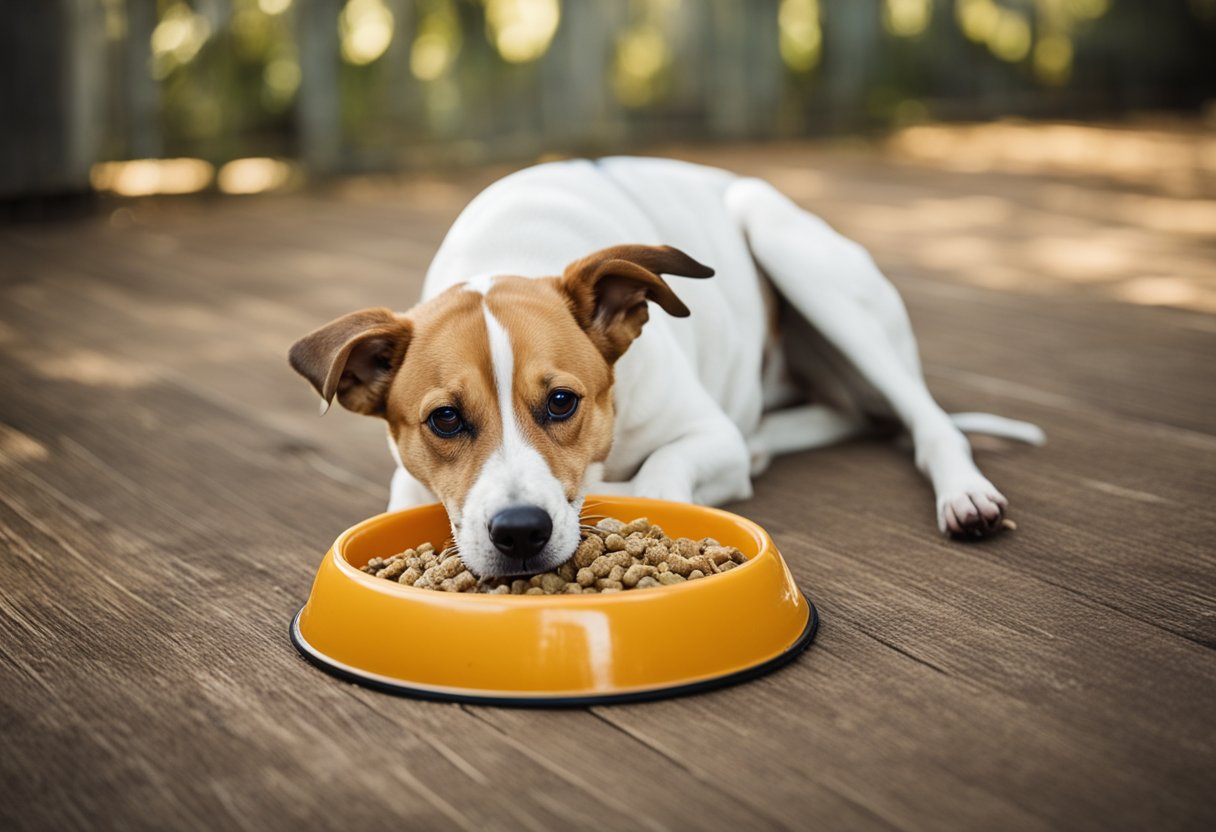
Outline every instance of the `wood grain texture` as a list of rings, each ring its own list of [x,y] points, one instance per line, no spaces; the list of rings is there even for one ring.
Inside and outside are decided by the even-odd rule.
[[[321,674],[297,657],[285,635],[327,543],[345,527],[384,506],[390,465],[379,423],[340,412],[318,420],[312,391],[285,366],[286,347],[303,332],[354,307],[411,305],[430,256],[461,205],[502,168],[405,181],[353,181],[308,194],[243,200],[173,200],[122,204],[94,220],[0,228],[0,829],[366,829],[1208,829],[1216,822],[1210,787],[1216,772],[1216,507],[1216,322],[1201,310],[1132,304],[1134,280],[1170,271],[1205,292],[1214,284],[1210,236],[1165,227],[1136,200],[1186,200],[1103,182],[923,169],[870,152],[780,145],[676,150],[677,154],[767,177],[869,247],[905,296],[920,339],[930,386],[948,410],[987,410],[1040,423],[1051,439],[1044,450],[977,438],[979,463],[1011,499],[1020,530],[984,544],[953,544],[935,536],[930,493],[897,443],[872,439],[779,460],[739,510],[769,528],[824,620],[814,648],[788,668],[750,684],[683,700],[553,712],[432,704],[379,695]]]

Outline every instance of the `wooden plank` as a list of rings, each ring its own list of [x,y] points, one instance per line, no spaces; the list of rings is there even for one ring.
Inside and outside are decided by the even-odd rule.
[[[9,431],[26,438],[27,460],[5,459],[5,481],[20,486],[8,492],[0,513],[5,546],[19,556],[1,590],[4,662],[28,680],[13,696],[4,696],[5,717],[22,753],[4,758],[15,763],[34,760],[34,745],[51,772],[82,758],[98,764],[50,785],[48,793],[103,814],[118,826],[144,818],[204,828],[216,814],[250,828],[383,822],[387,817],[424,828],[507,824],[547,828],[572,824],[634,829],[639,824],[669,829],[691,803],[733,823],[752,823],[756,812],[718,794],[710,783],[684,790],[680,800],[657,806],[629,806],[593,789],[494,724],[458,707],[391,699],[328,678],[297,658],[286,639],[286,622],[304,597],[324,542],[366,510],[364,497],[302,475],[289,456],[284,460],[258,430],[169,385],[148,385],[137,393],[144,406],[161,418],[134,430],[123,422],[134,396],[130,392],[33,377],[12,365],[0,368],[4,384],[20,390],[5,406]],[[582,749],[586,770],[609,770],[623,758],[636,776],[654,782],[668,762],[587,714],[570,725],[582,741],[614,756]],[[3,777],[23,799],[5,801],[6,828],[68,823],[61,798],[39,805],[10,768]],[[349,817],[327,815],[325,807],[357,805]],[[39,727],[48,721],[64,735],[45,736]],[[94,418],[82,423],[73,414],[89,412]]]
[[[742,687],[681,701],[555,713],[474,708],[397,700],[333,681],[296,658],[282,631],[306,591],[325,540],[383,505],[388,464],[378,423],[344,414],[315,419],[315,398],[283,363],[285,347],[308,327],[350,308],[411,298],[446,224],[494,170],[402,183],[353,182],[325,193],[263,200],[139,202],[110,220],[0,230],[0,552],[0,720],[8,753],[0,757],[0,824],[6,828],[213,826],[595,828],[1209,828],[1216,820],[1205,782],[1216,761],[1213,549],[1212,325],[1197,313],[1114,304],[1102,285],[991,289],[958,271],[900,255],[916,236],[900,224],[916,211],[879,212],[876,207],[958,199],[997,187],[1011,221],[975,231],[1006,251],[1064,219],[1077,236],[1118,223],[1087,185],[1082,219],[1069,218],[1043,180],[938,175],[850,155],[776,146],[698,151],[705,160],[773,177],[838,224],[859,230],[909,300],[934,392],[949,410],[989,410],[1042,423],[1052,442],[1042,450],[978,440],[979,462],[1012,499],[1019,532],[974,546],[935,537],[929,490],[896,445],[872,440],[779,460],[740,510],[768,527],[825,619],[816,647],[792,667]],[[1166,250],[1191,269],[1204,243],[1186,234],[1147,229],[1126,246],[1133,272]]]

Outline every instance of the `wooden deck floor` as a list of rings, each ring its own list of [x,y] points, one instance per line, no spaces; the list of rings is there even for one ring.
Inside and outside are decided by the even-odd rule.
[[[285,636],[327,543],[349,524],[384,507],[390,465],[380,424],[338,411],[318,420],[314,395],[284,362],[289,342],[321,321],[362,305],[408,306],[447,223],[496,169],[443,177],[351,182],[302,196],[133,202],[93,219],[0,228],[0,828],[253,829],[1212,829],[1216,823],[1216,506],[1216,273],[1212,194],[1200,180],[1137,182],[1061,171],[1008,173],[902,161],[873,152],[804,146],[680,150],[683,155],[764,175],[869,247],[907,298],[934,392],[950,410],[988,410],[1041,423],[1051,439],[1046,449],[977,440],[979,463],[1011,500],[1019,531],[980,545],[945,542],[934,533],[930,492],[897,446],[873,440],[779,460],[740,511],[768,527],[824,619],[817,643],[795,664],[751,684],[679,701],[547,713],[398,700],[334,680],[300,660]]]

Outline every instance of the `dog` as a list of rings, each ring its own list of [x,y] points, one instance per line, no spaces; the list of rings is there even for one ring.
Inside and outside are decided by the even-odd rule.
[[[567,560],[577,545],[585,493],[620,494],[714,505],[744,499],[773,456],[835,444],[891,420],[911,435],[916,463],[935,491],[938,528],[948,536],[985,536],[1001,530],[1008,501],[976,467],[963,428],[1040,444],[1044,436],[1034,425],[986,414],[946,414],[924,383],[913,332],[902,300],[865,250],[761,180],[675,160],[618,157],[542,164],[507,176],[484,190],[459,214],[427,272],[420,303],[405,313],[374,307],[345,315],[303,337],[290,348],[290,363],[321,394],[323,413],[335,397],[350,411],[385,419],[396,468],[391,484],[390,511],[439,500],[447,509],[456,546],[466,566],[481,578],[543,572]]]

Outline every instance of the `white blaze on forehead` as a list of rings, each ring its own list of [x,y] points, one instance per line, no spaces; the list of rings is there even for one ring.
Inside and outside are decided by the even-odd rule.
[[[528,416],[516,413],[514,391],[514,354],[508,332],[483,302],[494,384],[502,428],[502,443],[488,456],[459,513],[462,519],[456,534],[457,545],[466,564],[478,575],[519,573],[524,564],[509,561],[493,546],[488,533],[489,519],[509,506],[532,505],[545,510],[553,521],[552,535],[544,550],[526,563],[532,572],[555,567],[572,553],[578,541],[578,515],[581,499],[572,504],[566,499],[564,486],[553,474],[545,458],[526,440],[520,420]]]
[[[465,281],[465,290],[475,292],[484,296],[488,293],[493,284],[496,279],[497,275],[491,274],[483,274],[472,277]]]
[[[527,463],[539,463],[551,477],[547,464],[537,451],[528,444],[523,435],[514,407],[513,383],[514,373],[514,356],[508,333],[483,302],[483,311],[487,328],[493,374],[502,424],[502,446],[495,452],[511,462],[525,462],[521,457],[528,457]]]

